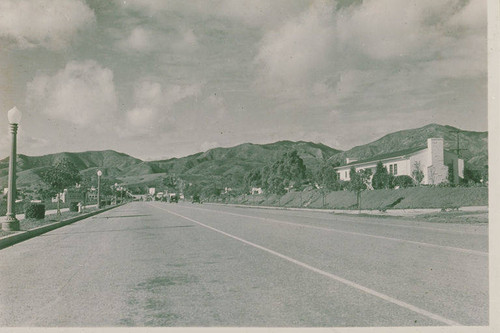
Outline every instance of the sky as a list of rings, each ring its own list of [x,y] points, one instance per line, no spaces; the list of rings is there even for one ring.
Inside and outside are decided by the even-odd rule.
[[[18,135],[18,154],[37,155],[66,151],[72,152],[111,149],[147,160],[180,157],[217,147],[228,147],[247,142],[268,143],[283,140],[318,142],[343,150],[375,140],[391,132],[437,123],[475,131],[487,131],[487,0],[349,0],[327,1],[261,0],[244,1],[228,0],[108,0],[1,0],[0,5],[0,159],[9,155],[10,139],[6,112],[15,106],[23,113]]]

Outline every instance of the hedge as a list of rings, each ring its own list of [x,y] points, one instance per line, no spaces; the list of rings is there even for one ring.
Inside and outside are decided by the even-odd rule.
[[[70,202],[69,209],[69,211],[73,212],[77,212],[78,210],[78,202]]]
[[[45,219],[45,205],[40,203],[27,203],[25,207],[25,218]]]

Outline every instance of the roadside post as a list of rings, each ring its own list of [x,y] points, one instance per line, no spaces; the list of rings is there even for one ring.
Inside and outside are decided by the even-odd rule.
[[[21,119],[22,113],[15,107],[8,111],[8,118],[10,126],[11,138],[11,152],[9,161],[8,190],[7,211],[5,220],[2,224],[2,230],[9,231],[19,231],[20,227],[19,222],[16,217],[15,206],[15,202],[17,193],[16,188],[16,173],[17,139],[17,135],[18,125]]]
[[[101,208],[100,193],[100,177],[102,176],[102,172],[103,171],[99,170],[97,172],[98,180],[97,178],[98,183],[97,192],[97,207],[98,209]]]

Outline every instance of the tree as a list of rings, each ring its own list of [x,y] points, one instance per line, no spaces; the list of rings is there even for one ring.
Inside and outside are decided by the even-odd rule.
[[[262,175],[261,171],[257,169],[258,170],[252,170],[246,174],[244,178],[245,188],[249,189],[253,187],[262,187]]]
[[[392,183],[391,178],[392,175],[389,174],[386,167],[385,168],[383,164],[380,160],[376,166],[376,170],[374,176],[373,174],[372,183],[371,182],[372,186],[374,189],[379,189],[390,188]]]
[[[414,186],[414,179],[411,177],[407,175],[399,175],[394,178],[392,182],[393,186],[394,187],[405,188],[409,187]]]
[[[415,180],[417,185],[420,185],[424,177],[424,174],[421,168],[421,164],[419,161],[415,161],[413,166],[412,175],[413,179]]]
[[[60,209],[60,197],[59,193],[63,192],[65,188],[74,185],[80,181],[81,177],[78,170],[74,164],[67,159],[62,159],[56,163],[53,167],[41,173],[40,178],[41,176],[42,181],[48,185],[50,190],[52,194],[57,194],[57,216],[59,219],[61,214]]]
[[[285,153],[281,158],[270,165],[263,168],[261,172],[262,186],[272,193],[281,194],[285,193],[285,188],[293,186],[298,187],[302,185],[306,178],[306,168],[304,163],[296,150]]]
[[[185,188],[184,193],[185,196],[190,197],[194,196],[195,195],[200,195],[202,191],[202,187],[200,184],[196,183],[188,183]]]
[[[453,163],[450,163],[446,166],[448,166],[448,172],[447,177],[448,183],[454,185],[455,183],[454,172]]]
[[[168,190],[173,191],[175,191],[177,186],[177,178],[173,175],[167,175],[163,178],[162,179],[162,185],[166,186]]]
[[[356,172],[354,165],[350,170],[350,181],[348,187],[350,190],[356,193],[357,205],[358,209],[361,210],[361,192],[367,189],[369,184],[372,173],[371,169],[360,170]]]
[[[318,170],[314,176],[314,179],[319,186],[323,189],[330,190],[340,190],[340,185],[338,181],[338,177],[337,173],[334,168],[335,166],[329,163],[323,163],[319,170]]]
[[[299,153],[295,150],[284,154],[282,159],[283,163],[283,174],[285,178],[294,183],[301,183],[305,180],[306,176],[306,168],[304,163],[302,159],[298,154]]]

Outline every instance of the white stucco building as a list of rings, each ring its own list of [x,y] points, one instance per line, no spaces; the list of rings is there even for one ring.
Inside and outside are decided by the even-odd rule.
[[[357,171],[367,169],[371,169],[374,175],[377,164],[380,160],[387,169],[389,173],[395,176],[404,175],[412,176],[412,172],[418,165],[424,176],[421,184],[438,184],[447,180],[448,176],[448,165],[453,165],[453,182],[458,184],[459,178],[463,178],[464,166],[464,161],[454,153],[444,150],[444,142],[443,138],[429,138],[427,141],[427,147],[413,148],[395,152],[380,155],[364,160],[346,159],[346,165],[335,168],[340,180],[346,181],[350,181],[350,168],[354,167]]]
[[[258,187],[259,188],[255,187],[252,187],[251,191],[249,192],[253,195],[258,194],[262,194],[263,192],[262,188]]]

